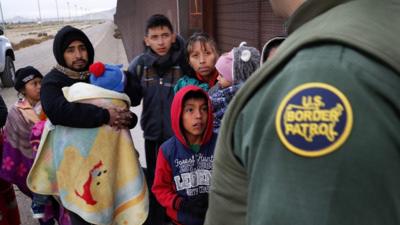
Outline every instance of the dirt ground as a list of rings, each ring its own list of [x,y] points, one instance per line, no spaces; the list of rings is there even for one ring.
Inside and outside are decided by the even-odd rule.
[[[35,23],[19,24],[13,24],[7,25],[5,31],[5,35],[13,44],[17,44],[23,40],[31,38],[34,39],[42,39],[43,35],[48,36],[54,36],[59,29],[66,24],[62,23],[53,22],[51,23],[47,23],[39,24]],[[76,27],[80,29],[86,29],[91,27],[96,24],[103,23],[102,21],[79,21],[75,22],[68,22],[69,25]]]

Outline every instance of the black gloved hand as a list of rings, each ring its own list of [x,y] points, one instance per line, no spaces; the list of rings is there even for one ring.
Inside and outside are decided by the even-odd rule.
[[[138,121],[138,118],[135,113],[131,112],[130,111],[131,116],[132,116],[130,120],[130,123],[128,128],[131,129],[133,129],[136,125]]]
[[[208,206],[208,194],[203,194],[196,196],[196,201],[198,202],[199,206],[199,207],[206,208],[207,210]]]
[[[182,212],[198,217],[204,217],[206,213],[208,206],[208,197],[209,196],[203,195],[201,196],[197,196],[184,199],[182,199],[179,210],[180,209]]]

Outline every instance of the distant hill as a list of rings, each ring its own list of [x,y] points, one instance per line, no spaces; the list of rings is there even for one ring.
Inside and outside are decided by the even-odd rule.
[[[115,12],[116,12],[116,7],[112,9],[106,10],[93,13],[85,14],[82,16],[77,17],[73,17],[70,19],[77,20],[113,20]],[[38,19],[27,18],[19,16],[17,16],[6,20],[7,23],[23,23],[36,22],[37,20]],[[43,18],[43,22],[57,21],[57,18]],[[69,18],[65,18],[65,20],[69,20]]]
[[[19,16],[17,16],[10,19],[7,19],[6,22],[9,23],[23,23],[34,22],[35,20],[31,18],[27,18]]]
[[[115,12],[116,12],[116,8],[115,8],[108,10],[94,13],[90,13],[82,17],[87,18],[93,20],[100,20],[98,19],[105,20],[113,20]]]

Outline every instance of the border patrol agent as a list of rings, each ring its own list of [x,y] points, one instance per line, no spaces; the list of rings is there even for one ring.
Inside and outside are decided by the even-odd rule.
[[[290,17],[288,25],[289,38],[280,45],[274,58],[266,63],[246,83],[232,101],[224,119],[216,147],[213,176],[206,225],[223,224],[237,225],[250,224],[308,224],[324,225],[371,224],[400,224],[400,99],[400,25],[400,0],[384,0],[378,3],[372,0],[271,0],[274,11]]]

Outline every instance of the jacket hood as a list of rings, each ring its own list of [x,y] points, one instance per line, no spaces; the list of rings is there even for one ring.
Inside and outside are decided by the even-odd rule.
[[[83,42],[87,49],[88,53],[88,64],[86,69],[84,70],[87,70],[89,66],[93,63],[94,59],[94,49],[92,44],[84,32],[74,27],[67,25],[58,31],[54,39],[53,46],[53,52],[55,57],[58,64],[64,67],[68,67],[67,66],[64,59],[64,52],[71,42],[78,40]]]
[[[318,0],[307,0],[301,5],[289,19],[287,22],[287,26],[288,34],[292,33],[295,30],[307,22],[311,20],[317,16],[331,9],[338,5],[345,3],[346,2],[353,1],[355,0],[326,0],[322,1]]]
[[[211,102],[208,95],[202,88],[192,85],[188,85],[177,92],[173,100],[171,107],[171,121],[172,129],[175,135],[182,144],[189,148],[188,144],[186,140],[182,131],[181,120],[183,108],[183,100],[186,95],[190,92],[200,92],[207,99],[208,109],[208,118],[206,128],[204,132],[202,140],[201,145],[208,143],[211,139],[213,126],[213,118]]]

